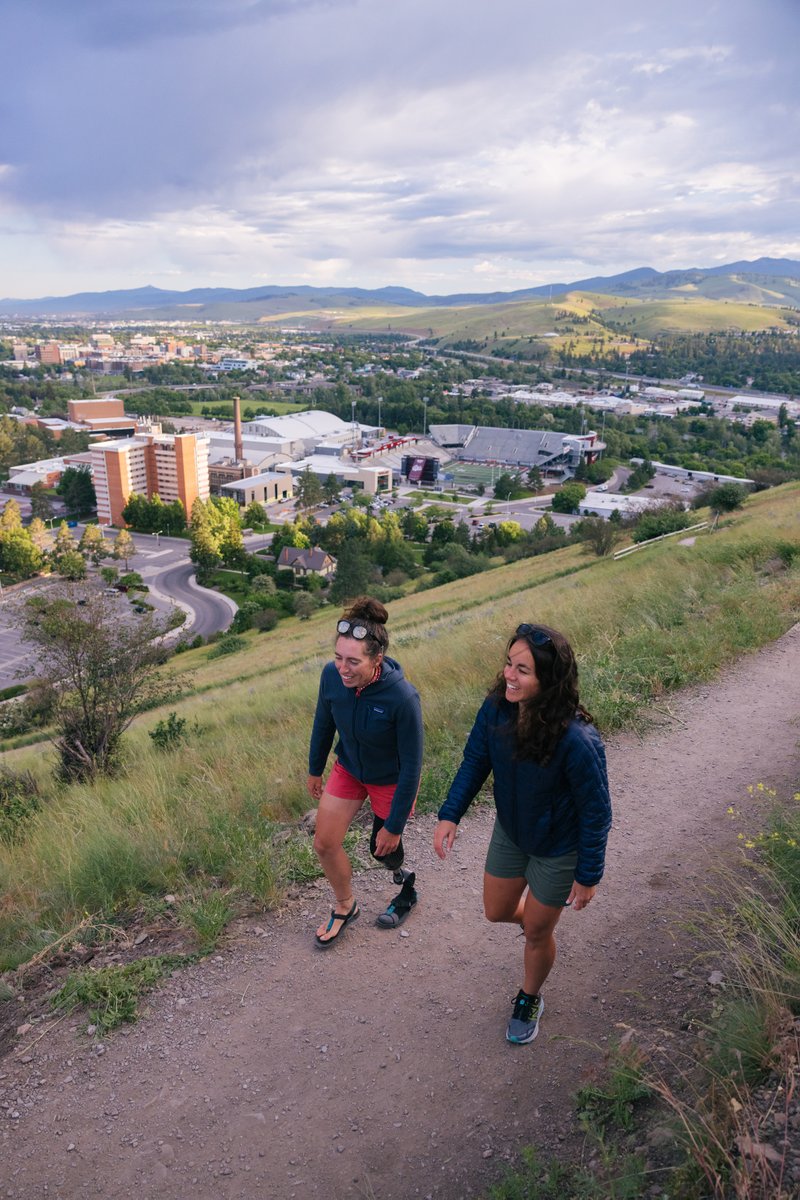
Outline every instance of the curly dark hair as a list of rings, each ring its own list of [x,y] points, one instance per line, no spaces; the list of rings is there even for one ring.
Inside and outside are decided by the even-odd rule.
[[[388,611],[380,601],[368,596],[360,596],[354,600],[343,613],[340,620],[365,627],[368,633],[362,640],[369,657],[374,658],[388,650],[389,638],[385,626],[389,616]],[[340,634],[337,629],[337,636],[348,636]]]
[[[516,757],[531,760],[543,765],[550,760],[570,720],[576,717],[590,724],[593,718],[579,702],[577,664],[573,650],[564,635],[546,625],[522,623],[508,640],[507,653],[517,641],[525,641],[532,655],[540,691],[529,701],[510,705]],[[504,674],[501,670],[489,693],[499,707],[504,702],[506,688]]]

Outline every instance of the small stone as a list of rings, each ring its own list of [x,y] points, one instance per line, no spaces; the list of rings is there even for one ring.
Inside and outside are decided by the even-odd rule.
[[[718,970],[714,970],[710,974],[707,981],[710,986],[715,987],[720,987],[724,985],[724,976],[722,972]]]
[[[17,1028],[16,1032],[18,1037],[24,1037],[33,1027],[31,1023],[25,1023]]]

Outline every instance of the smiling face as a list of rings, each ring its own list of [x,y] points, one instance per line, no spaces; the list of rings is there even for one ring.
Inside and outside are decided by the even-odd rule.
[[[382,655],[370,656],[364,641],[341,634],[336,640],[334,658],[336,668],[344,685],[349,688],[365,687],[371,680],[376,667],[382,661]]]
[[[506,687],[505,697],[509,702],[516,703],[530,701],[538,694],[540,687],[532,652],[526,640],[522,639],[513,643],[509,649],[503,674]]]

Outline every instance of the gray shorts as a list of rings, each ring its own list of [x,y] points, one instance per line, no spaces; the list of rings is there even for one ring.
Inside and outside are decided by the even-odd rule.
[[[521,850],[512,842],[496,819],[488,849],[485,867],[486,873],[497,878],[525,878],[532,894],[540,903],[553,907],[563,907],[572,888],[577,860],[577,852],[557,857],[540,857],[530,855]]]

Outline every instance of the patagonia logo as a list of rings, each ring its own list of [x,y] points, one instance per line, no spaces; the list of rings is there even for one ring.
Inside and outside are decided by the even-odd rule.
[[[377,714],[381,715],[385,715],[385,709],[377,706],[373,706],[372,711]]]

